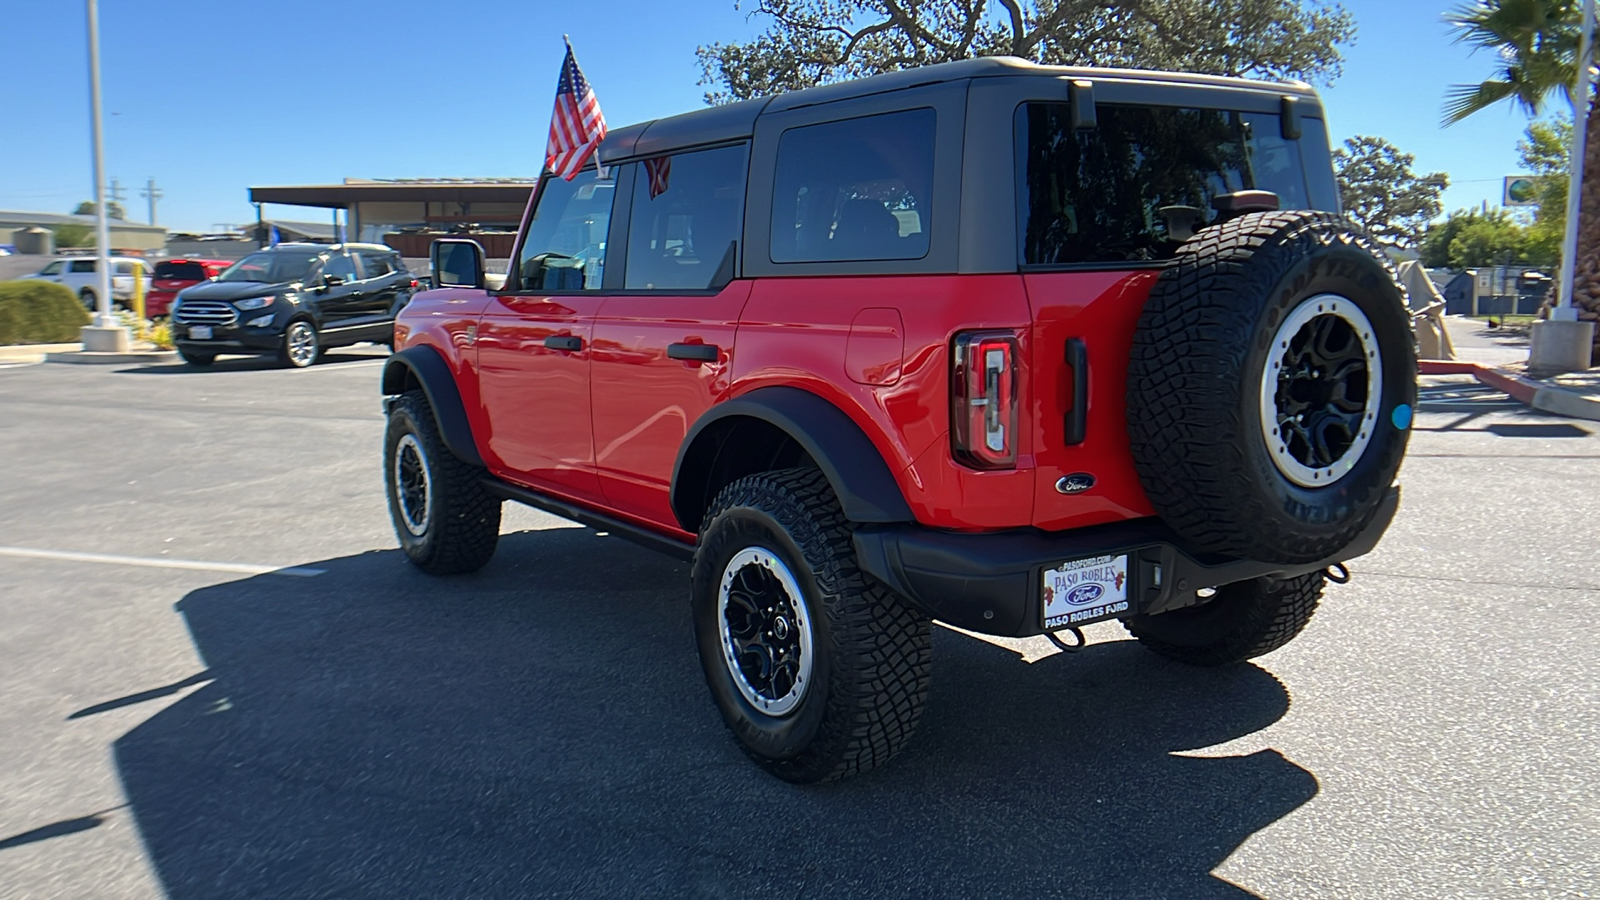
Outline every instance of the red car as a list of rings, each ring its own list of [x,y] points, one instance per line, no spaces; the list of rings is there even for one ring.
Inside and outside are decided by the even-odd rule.
[[[168,315],[177,293],[196,284],[210,280],[232,265],[234,261],[206,259],[185,259],[168,260],[156,263],[152,276],[151,288],[145,300],[145,316],[151,319]]]
[[[597,153],[604,168],[541,180],[503,285],[488,279],[477,243],[443,238],[433,244],[433,285],[401,311],[381,386],[389,398],[384,464],[391,515],[405,556],[428,574],[466,573],[487,564],[498,542],[502,501],[519,501],[685,558],[693,630],[712,697],[743,750],[773,774],[796,783],[833,780],[881,765],[913,734],[930,681],[931,622],[1009,638],[1069,634],[1092,622],[1116,619],[1151,652],[1191,665],[1228,665],[1281,648],[1309,622],[1327,582],[1349,579],[1343,562],[1372,549],[1394,516],[1417,384],[1408,311],[1383,249],[1341,215],[1321,103],[1310,87],[1175,73],[1064,68],[990,57],[880,75],[611,130]],[[1040,697],[1040,715],[1067,715],[1092,679],[1062,680],[1062,698]],[[640,597],[596,587],[591,602],[614,613]],[[650,634],[638,653],[668,653],[675,638]],[[583,590],[591,574],[573,568],[561,585]],[[639,642],[644,634],[596,634],[596,640]]]

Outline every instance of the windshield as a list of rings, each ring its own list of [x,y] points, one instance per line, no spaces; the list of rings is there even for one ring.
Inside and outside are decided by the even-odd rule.
[[[233,282],[279,283],[304,281],[319,254],[312,252],[259,252],[247,256],[226,270],[218,277],[218,281]]]

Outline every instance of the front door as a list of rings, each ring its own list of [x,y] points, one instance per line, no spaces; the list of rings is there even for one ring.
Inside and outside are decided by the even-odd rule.
[[[750,292],[750,283],[731,280],[742,219],[747,148],[741,145],[655,158],[628,167],[633,181],[623,293],[606,298],[595,321],[592,384],[595,460],[605,500],[613,509],[663,526],[678,527],[669,504],[672,469],[687,431],[726,392],[738,319]]]
[[[546,176],[505,291],[495,293],[479,325],[476,340],[483,412],[488,425],[488,465],[498,476],[544,491],[596,504],[604,502],[595,471],[589,384],[593,319],[601,303],[606,243],[615,193],[614,177],[600,178],[592,167],[569,182]]]
[[[319,327],[333,339],[337,339],[339,331],[349,326],[359,315],[364,291],[352,257],[344,254],[332,254],[326,258],[313,278],[314,287],[312,292],[321,322]]]

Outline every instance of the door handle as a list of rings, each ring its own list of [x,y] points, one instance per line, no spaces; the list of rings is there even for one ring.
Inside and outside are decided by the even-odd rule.
[[[1082,444],[1086,438],[1087,417],[1089,401],[1089,370],[1086,343],[1080,338],[1067,339],[1065,346],[1065,363],[1072,377],[1071,407],[1065,417],[1064,426],[1064,444],[1070,446]]]
[[[549,336],[544,339],[544,346],[548,349],[564,351],[580,351],[584,343],[580,337],[568,335]]]
[[[669,358],[678,360],[702,362],[718,362],[721,347],[716,345],[706,344],[674,343],[668,346],[667,353]]]

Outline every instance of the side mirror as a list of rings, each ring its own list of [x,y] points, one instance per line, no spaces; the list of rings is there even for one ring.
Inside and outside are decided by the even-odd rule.
[[[335,287],[343,285],[345,281],[343,277],[335,274],[328,274],[323,276],[323,285],[327,287]]]
[[[431,280],[434,287],[458,287],[482,289],[486,286],[484,256],[484,248],[474,240],[447,238],[434,240],[430,248]]]

